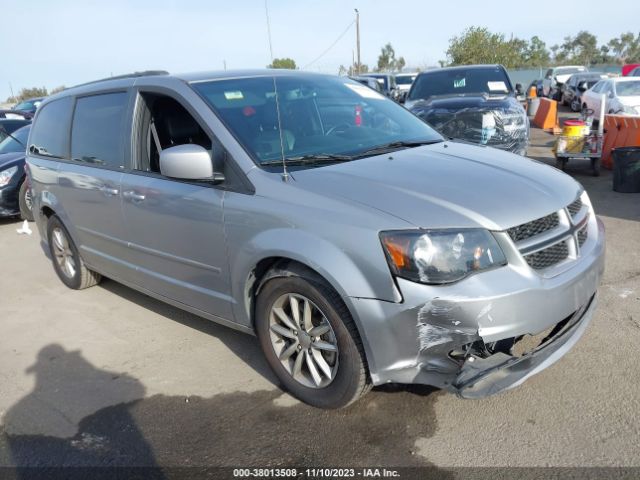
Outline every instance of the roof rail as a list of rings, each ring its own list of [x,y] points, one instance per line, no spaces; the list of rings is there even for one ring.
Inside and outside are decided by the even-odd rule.
[[[111,80],[115,80],[133,78],[143,77],[148,76],[165,75],[169,75],[169,72],[164,70],[147,70],[145,71],[139,71],[127,74],[118,75],[104,78],[87,82],[69,87],[72,88],[79,87],[93,84]]]

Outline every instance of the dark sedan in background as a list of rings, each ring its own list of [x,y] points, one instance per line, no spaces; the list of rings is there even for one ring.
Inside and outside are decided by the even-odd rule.
[[[518,83],[515,90],[506,71],[501,65],[474,65],[437,69],[420,73],[414,82],[407,96],[405,107],[424,120],[446,137],[493,147],[524,155],[528,146],[529,132],[529,122],[523,107],[516,97],[524,92]]]
[[[34,115],[39,105],[44,101],[45,97],[38,97],[36,98],[32,98],[24,100],[14,106],[12,110],[18,110],[30,113]]]
[[[14,131],[5,132],[5,137],[0,143],[0,217],[20,216],[26,220],[33,221],[31,196],[25,170],[26,146],[31,125],[27,125]],[[0,121],[0,136],[2,133],[2,121]]]
[[[561,88],[561,101],[563,105],[568,106],[575,112],[580,111],[582,103],[581,100],[582,93],[592,87],[597,83],[604,78],[608,78],[606,74],[602,72],[586,72],[573,74]]]

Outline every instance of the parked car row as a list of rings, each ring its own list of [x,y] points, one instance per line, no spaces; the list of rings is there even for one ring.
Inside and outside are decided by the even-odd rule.
[[[25,168],[26,145],[30,129],[30,120],[12,120],[0,119],[0,217],[20,216],[26,220],[33,221],[31,194]]]

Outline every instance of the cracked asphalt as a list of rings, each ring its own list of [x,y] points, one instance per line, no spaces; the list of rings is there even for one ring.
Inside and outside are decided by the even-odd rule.
[[[376,389],[355,405],[341,411],[322,411],[303,405],[280,390],[254,338],[211,323],[110,281],[81,292],[66,289],[58,280],[40,247],[38,234],[18,236],[19,221],[0,220],[0,332],[0,466],[276,466],[280,465],[337,466],[432,466],[436,468],[499,466],[640,466],[640,372],[636,359],[640,337],[640,194],[620,194],[612,191],[612,175],[606,170],[600,178],[590,177],[588,162],[570,162],[567,171],[585,186],[607,229],[606,271],[599,297],[599,307],[585,336],[565,358],[513,391],[483,400],[463,400],[427,387],[392,386]],[[529,155],[552,165],[550,147],[554,137],[534,129]]]

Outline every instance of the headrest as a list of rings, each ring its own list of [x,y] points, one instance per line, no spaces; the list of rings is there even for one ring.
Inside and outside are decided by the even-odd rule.
[[[167,133],[171,139],[184,139],[197,137],[200,132],[200,127],[190,115],[184,110],[176,110],[164,118],[164,124]]]

